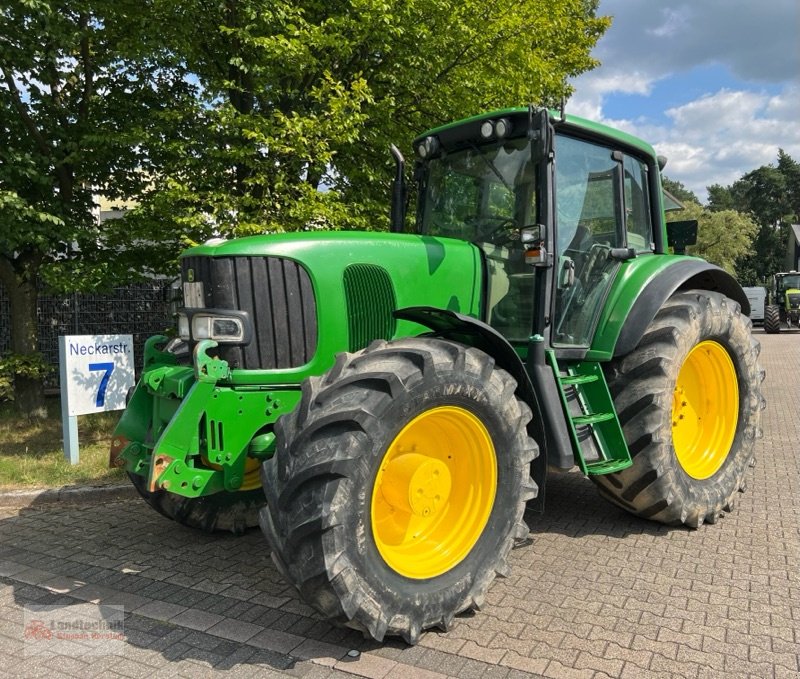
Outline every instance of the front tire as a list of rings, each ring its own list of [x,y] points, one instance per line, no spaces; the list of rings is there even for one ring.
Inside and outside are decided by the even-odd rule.
[[[262,473],[267,502],[260,521],[281,574],[298,589],[303,599],[333,622],[354,628],[379,641],[392,634],[414,644],[422,630],[435,626],[446,630],[456,613],[480,607],[494,576],[508,572],[507,558],[515,540],[525,538],[529,531],[522,519],[526,501],[536,496],[536,486],[530,477],[530,463],[539,450],[525,430],[532,412],[515,397],[516,382],[484,352],[447,340],[411,338],[388,343],[380,340],[356,354],[341,354],[327,375],[305,381],[300,406],[277,422],[278,449],[274,457],[263,464]]]
[[[760,346],[751,336],[751,324],[734,301],[718,293],[698,290],[675,293],[657,314],[634,351],[608,367],[609,385],[634,465],[618,473],[591,477],[605,498],[636,515],[671,525],[683,524],[696,528],[706,522],[714,524],[721,513],[732,509],[737,491],[745,489],[745,474],[752,458],[755,439],[761,435],[760,422],[764,401],[760,391],[763,374],[757,362]]]

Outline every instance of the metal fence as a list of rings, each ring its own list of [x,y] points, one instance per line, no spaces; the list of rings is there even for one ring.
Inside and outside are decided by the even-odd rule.
[[[54,295],[40,294],[38,302],[38,320],[39,348],[45,358],[55,369],[46,383],[47,388],[59,387],[58,354],[58,336],[67,335],[132,334],[134,343],[136,373],[141,369],[144,342],[151,335],[162,333],[173,325],[174,298],[177,290],[171,287],[169,279],[150,282],[115,288],[104,294],[84,294]],[[0,284],[0,356],[10,350],[10,310],[6,290]]]

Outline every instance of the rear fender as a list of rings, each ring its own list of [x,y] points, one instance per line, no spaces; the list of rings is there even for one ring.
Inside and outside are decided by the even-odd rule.
[[[614,358],[626,355],[637,346],[647,328],[666,301],[678,290],[699,289],[719,292],[739,303],[743,314],[750,315],[750,305],[745,293],[735,278],[719,267],[698,259],[680,259],[651,279],[638,295],[622,325],[615,343],[613,353]]]

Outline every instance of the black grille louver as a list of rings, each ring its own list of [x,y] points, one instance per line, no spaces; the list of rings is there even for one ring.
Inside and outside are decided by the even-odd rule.
[[[396,309],[396,298],[391,279],[387,271],[381,267],[367,264],[352,264],[344,270],[343,281],[348,313],[349,347],[350,351],[356,351],[366,347],[375,339],[391,339],[395,333],[396,323],[393,313]]]
[[[791,308],[796,308],[800,307],[800,293],[789,293],[788,298],[789,304]]]
[[[257,369],[286,369],[299,367],[309,362],[313,356],[317,345],[317,321],[316,304],[310,277],[301,265],[291,260],[275,257],[188,257],[182,259],[182,280],[189,281],[188,270],[193,270],[193,280],[203,282],[205,308],[245,311],[249,314],[253,329],[253,339],[247,346],[219,345],[219,356],[228,362],[232,368]]]

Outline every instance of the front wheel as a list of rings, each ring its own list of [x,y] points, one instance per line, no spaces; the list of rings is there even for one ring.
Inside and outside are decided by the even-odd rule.
[[[325,376],[306,381],[300,405],[276,424],[278,448],[274,457],[263,464],[262,473],[267,502],[260,520],[280,572],[300,591],[301,597],[331,621],[357,629],[379,641],[387,635],[399,636],[415,644],[421,631],[434,626],[446,629],[456,613],[480,607],[493,578],[508,571],[507,557],[516,539],[527,537],[528,530],[522,519],[526,501],[535,497],[536,487],[530,476],[530,462],[539,452],[526,430],[532,412],[515,397],[516,382],[482,351],[446,340],[412,338],[387,343],[380,340],[359,353],[339,355],[333,368]]]
[[[715,522],[723,511],[731,511],[737,491],[745,489],[745,474],[753,455],[754,441],[760,434],[761,411],[765,403],[761,393],[763,374],[758,365],[759,344],[752,337],[750,323],[733,300],[714,292],[699,290],[675,293],[659,311],[634,351],[608,367],[609,386],[634,464],[619,473],[591,477],[604,497],[634,514],[670,525],[685,524],[692,527]]]

